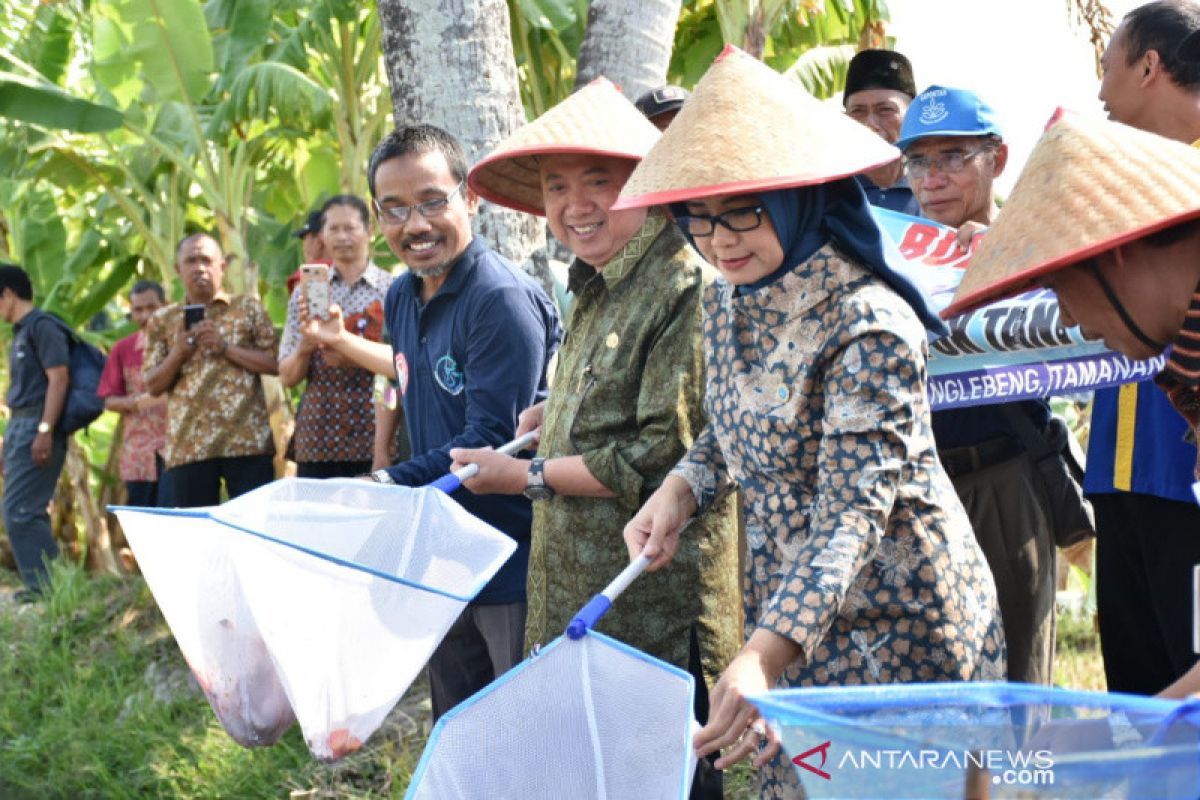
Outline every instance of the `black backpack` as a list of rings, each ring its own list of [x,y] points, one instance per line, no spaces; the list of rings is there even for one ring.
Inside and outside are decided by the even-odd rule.
[[[40,313],[60,328],[68,338],[69,354],[68,370],[69,380],[68,393],[58,425],[63,432],[70,434],[87,426],[104,411],[104,399],[96,394],[106,360],[105,355],[96,347],[83,339],[68,325],[55,314],[38,309]],[[36,357],[36,348],[30,346]]]

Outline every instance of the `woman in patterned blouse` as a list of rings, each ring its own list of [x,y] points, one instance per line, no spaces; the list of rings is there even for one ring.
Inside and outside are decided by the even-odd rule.
[[[893,157],[775,73],[740,51],[730,50],[713,66],[668,131],[629,180],[617,207],[667,201],[681,230],[723,277],[705,295],[708,424],[681,462],[625,528],[631,556],[651,555],[653,570],[668,564],[688,518],[701,515],[734,482],[743,489],[746,503],[745,645],[714,687],[709,721],[693,741],[701,756],[728,747],[718,769],[754,754],[764,797],[801,797],[798,776],[746,697],[778,687],[1004,678],[1004,647],[993,580],[954,491],[936,456],[926,392],[926,328],[944,330],[918,291],[888,263],[899,254],[882,238],[861,190],[846,174],[847,153],[860,152],[856,172]],[[725,159],[717,128],[741,137]],[[738,122],[774,110],[770,128]]]

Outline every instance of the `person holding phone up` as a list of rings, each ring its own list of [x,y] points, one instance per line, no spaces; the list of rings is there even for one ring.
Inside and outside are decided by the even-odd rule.
[[[226,261],[216,238],[206,233],[193,233],[182,240],[176,251],[176,268],[185,288],[185,304],[172,304],[157,311],[147,325],[143,372],[146,391],[155,396],[166,394],[168,410],[167,437],[164,459],[167,470],[163,479],[171,488],[169,497],[159,499],[162,505],[185,508],[218,504],[222,479],[231,498],[274,480],[274,446],[260,374],[276,374],[276,333],[260,301],[248,295],[229,295],[221,288]]]
[[[307,381],[296,419],[296,428],[287,456],[297,463],[299,477],[323,478],[356,476],[392,463],[388,450],[399,420],[396,414],[373,402],[374,374],[349,362],[334,350],[325,348],[307,329],[311,318],[327,319],[331,303],[341,308],[345,325],[349,332],[375,342],[383,341],[383,301],[394,278],[370,261],[371,233],[369,211],[363,199],[353,195],[338,195],[328,200],[321,209],[320,233],[326,254],[332,258],[332,268],[322,263],[302,265],[300,283],[291,296],[279,353],[279,375],[287,387]]]

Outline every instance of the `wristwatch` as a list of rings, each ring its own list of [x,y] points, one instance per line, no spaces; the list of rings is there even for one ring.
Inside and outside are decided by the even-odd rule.
[[[37,433],[42,434],[50,433],[52,429],[52,425],[49,423],[44,421],[40,421],[37,427]]]
[[[374,482],[383,484],[392,485],[396,483],[386,469],[379,469],[369,473],[369,478]]]
[[[545,482],[544,466],[545,458],[534,457],[531,461],[527,477],[527,483],[523,495],[531,501],[542,501],[550,499],[555,496],[555,491]]]

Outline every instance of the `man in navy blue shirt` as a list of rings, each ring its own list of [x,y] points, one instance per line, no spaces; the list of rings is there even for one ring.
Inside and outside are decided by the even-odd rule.
[[[48,579],[46,563],[59,553],[52,533],[47,509],[64,463],[68,438],[58,426],[69,388],[69,339],[58,323],[34,305],[30,276],[17,265],[0,264],[0,319],[14,326],[9,355],[10,384],[6,397],[11,416],[4,439],[3,458],[5,482],[3,502],[4,523],[24,586],[15,596],[19,602],[31,602],[39,597]]]
[[[430,125],[418,125],[396,130],[377,146],[368,166],[368,182],[383,233],[392,251],[407,264],[408,271],[391,285],[384,306],[391,348],[344,332],[337,308],[317,334],[325,344],[367,368],[397,379],[413,455],[408,461],[371,473],[377,482],[422,486],[445,474],[451,466],[450,448],[496,447],[514,438],[519,412],[547,397],[546,369],[562,335],[555,306],[542,289],[472,233],[471,220],[479,201],[465,183],[468,167],[461,145],[448,133]],[[531,519],[530,501],[521,496],[477,496],[462,488],[452,495],[464,508],[518,541],[517,551],[457,620],[429,662],[434,717],[440,716],[520,661],[524,650],[525,588]]]

